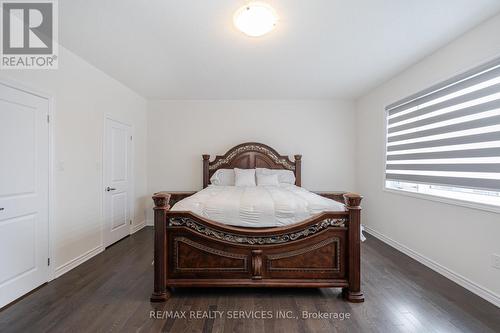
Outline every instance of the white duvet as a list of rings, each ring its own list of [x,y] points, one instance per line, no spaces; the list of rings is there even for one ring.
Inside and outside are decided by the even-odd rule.
[[[285,226],[300,222],[323,211],[345,211],[345,206],[338,202],[315,194],[295,185],[283,184],[279,186],[253,186],[247,187],[225,186],[216,186],[212,185],[193,195],[178,202],[172,207],[171,211],[191,211],[198,215],[225,224],[246,227],[266,227]]]

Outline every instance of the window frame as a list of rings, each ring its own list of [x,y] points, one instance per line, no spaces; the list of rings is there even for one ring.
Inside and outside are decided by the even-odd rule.
[[[404,196],[429,201],[479,210],[496,213],[500,213],[500,206],[459,199],[436,195],[428,193],[415,192],[387,187],[386,182],[386,169],[387,155],[388,133],[388,118],[389,108],[397,104],[401,104],[416,98],[418,96],[424,95],[438,89],[438,88],[456,81],[465,76],[470,75],[470,73],[478,70],[482,67],[486,67],[492,63],[500,61],[499,54],[487,61],[483,61],[468,69],[452,76],[439,81],[427,88],[402,99],[397,102],[388,104],[384,107],[382,120],[383,122],[383,146],[382,173],[382,190],[386,193]]]

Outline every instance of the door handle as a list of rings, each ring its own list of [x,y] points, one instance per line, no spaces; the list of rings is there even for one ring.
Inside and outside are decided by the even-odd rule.
[[[5,209],[2,207],[0,207],[0,211],[3,211]]]
[[[109,191],[107,192],[112,191],[116,190],[116,188],[112,188],[108,186],[106,189],[106,191]]]

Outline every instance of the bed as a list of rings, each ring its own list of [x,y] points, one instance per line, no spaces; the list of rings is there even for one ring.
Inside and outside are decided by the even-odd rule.
[[[153,194],[155,234],[154,259],[154,290],[150,300],[154,302],[166,301],[175,287],[293,287],[342,288],[342,297],[351,302],[364,302],[364,297],[360,287],[360,195],[352,193],[343,194],[343,204],[325,198],[321,199],[301,187],[301,155],[295,155],[293,161],[287,156],[283,156],[267,145],[252,142],[238,145],[211,161],[209,155],[203,155],[203,190],[196,193],[186,193],[174,196],[177,202],[171,202],[172,193],[160,192]],[[258,169],[283,170],[293,173],[294,184],[249,188],[210,185],[210,179],[220,169]]]

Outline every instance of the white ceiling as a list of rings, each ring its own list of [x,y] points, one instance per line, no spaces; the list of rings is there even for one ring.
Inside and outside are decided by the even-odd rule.
[[[493,15],[500,10],[500,0],[268,0],[281,18],[276,29],[262,38],[247,37],[232,27],[232,14],[246,1],[240,0],[146,0],[60,0],[59,4],[60,38],[63,45],[107,73],[147,98],[178,99],[298,99],[321,98],[356,98]]]

